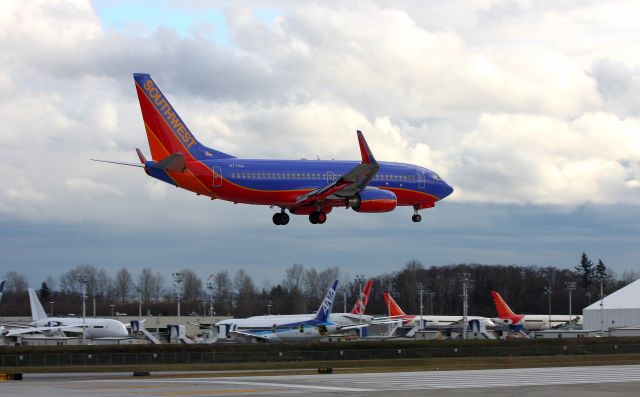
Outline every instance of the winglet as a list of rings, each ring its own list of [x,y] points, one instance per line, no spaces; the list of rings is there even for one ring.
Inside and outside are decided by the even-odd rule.
[[[140,149],[138,148],[136,148],[136,151],[138,156],[141,163],[142,164],[144,165],[146,162],[147,161],[144,155]]]
[[[361,153],[362,161],[363,164],[378,164],[374,157],[364,137],[363,133],[359,130],[357,130],[357,135]]]

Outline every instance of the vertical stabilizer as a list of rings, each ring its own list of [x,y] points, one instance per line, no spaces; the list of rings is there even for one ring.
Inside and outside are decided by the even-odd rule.
[[[509,319],[517,317],[509,307],[498,292],[494,291],[491,291],[491,295],[495,306],[498,313],[499,318],[504,319]]]
[[[333,282],[320,306],[314,319],[319,322],[326,322],[331,312],[336,294],[337,288],[339,283],[339,279],[333,280]]]
[[[0,303],[2,299],[2,296],[4,288],[6,281],[7,280],[1,280],[0,283]]]
[[[134,73],[134,80],[152,156],[153,160],[161,160],[174,153],[180,153],[188,160],[232,158],[233,156],[204,146],[198,141],[154,82],[149,74],[141,73]]]
[[[28,289],[29,294],[30,302],[32,317],[33,322],[47,320],[48,318],[44,309],[39,300],[38,296],[32,288]]]
[[[373,281],[372,279],[368,279],[362,291],[362,295],[361,299],[359,298],[350,313],[353,314],[364,314],[368,301],[371,289],[372,289]]]
[[[391,317],[402,316],[406,316],[405,312],[401,309],[392,297],[386,292],[385,291],[383,295],[386,304],[389,311],[389,316]]]

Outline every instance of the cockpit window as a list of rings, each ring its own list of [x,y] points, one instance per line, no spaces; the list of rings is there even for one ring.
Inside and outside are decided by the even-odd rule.
[[[441,181],[442,180],[438,174],[434,173],[433,172],[433,176],[432,174],[434,180],[439,181]]]

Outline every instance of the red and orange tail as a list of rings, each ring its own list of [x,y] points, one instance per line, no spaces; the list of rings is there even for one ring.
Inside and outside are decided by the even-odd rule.
[[[368,301],[371,289],[372,289],[373,281],[372,279],[368,279],[363,289],[362,294],[362,302],[359,298],[350,313],[353,314],[364,314]]]
[[[491,291],[491,295],[495,306],[498,313],[499,318],[504,319],[509,319],[517,317],[509,307],[497,291]]]
[[[149,74],[135,73],[134,80],[153,160],[159,161],[175,153],[181,153],[186,160],[217,159],[234,157],[227,154],[209,148],[201,144],[197,140],[152,79]]]
[[[402,310],[391,296],[386,292],[383,293],[383,294],[385,302],[389,311],[389,316],[392,317],[406,316],[406,313]]]

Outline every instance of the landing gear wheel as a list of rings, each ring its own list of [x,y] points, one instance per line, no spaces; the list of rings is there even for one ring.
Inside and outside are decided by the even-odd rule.
[[[276,213],[274,214],[272,219],[274,224],[277,225],[285,225],[289,223],[290,218],[288,214],[287,214],[283,211],[284,212]]]
[[[318,212],[317,219],[319,224],[324,224],[326,222],[327,218],[326,213],[324,212]]]
[[[319,211],[317,212],[313,212],[309,215],[309,219],[312,224],[322,224],[326,222],[327,217],[325,212]]]
[[[412,221],[415,222],[421,222],[422,218],[421,215],[417,214],[414,214],[412,217]]]

